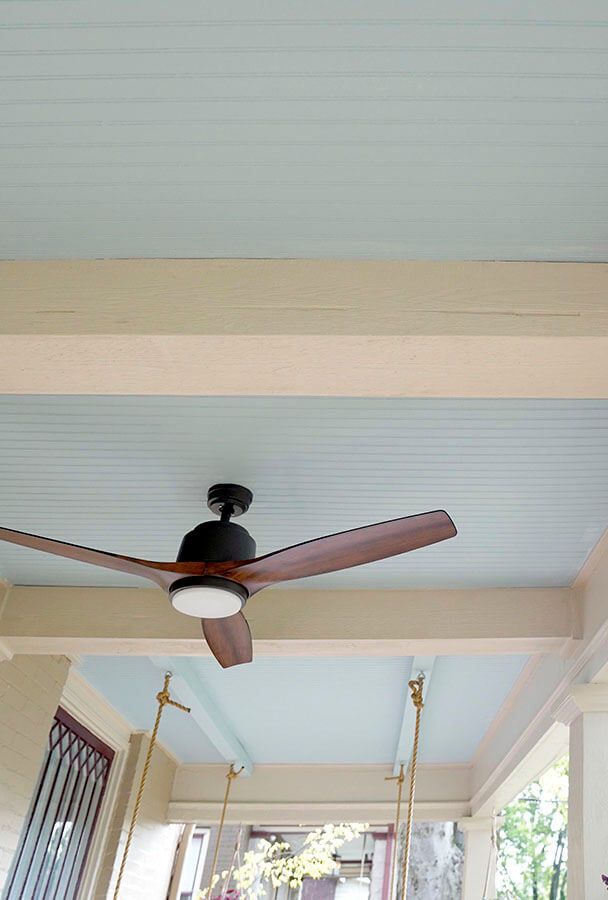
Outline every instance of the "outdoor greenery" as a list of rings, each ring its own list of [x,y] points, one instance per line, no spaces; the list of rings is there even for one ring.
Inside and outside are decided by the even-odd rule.
[[[564,758],[538,780],[529,785],[504,811],[504,823],[498,834],[498,897],[502,900],[566,900],[567,836],[568,758]]]
[[[265,884],[269,883],[274,889],[285,883],[292,888],[300,887],[305,877],[317,879],[330,874],[336,869],[336,851],[344,844],[355,839],[368,828],[368,824],[356,823],[334,825],[329,824],[307,834],[301,849],[295,852],[287,842],[260,840],[255,850],[249,850],[244,853],[242,863],[235,869],[221,873],[222,886],[217,896],[224,899],[229,893],[231,898],[238,897],[247,900],[256,900],[266,894]],[[213,888],[221,880],[217,874],[213,881]],[[200,900],[208,894],[206,890],[199,893]]]

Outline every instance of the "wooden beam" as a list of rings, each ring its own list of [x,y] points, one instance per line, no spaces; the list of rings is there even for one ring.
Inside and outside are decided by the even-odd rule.
[[[231,800],[224,822],[229,825],[272,823],[279,826],[289,826],[295,822],[311,826],[319,826],[328,822],[365,822],[371,825],[387,825],[395,815],[395,802],[375,803],[353,802],[346,801],[329,803],[304,801],[299,803],[271,803],[264,801],[256,803],[242,803]],[[222,810],[222,802],[169,802],[167,820],[176,823],[217,824]],[[434,802],[416,801],[413,820],[422,822],[435,821],[441,822],[454,821],[470,814],[470,804],[466,801],[442,801]]]
[[[565,588],[518,589],[345,591],[270,590],[251,600],[246,610],[254,638],[256,656],[372,656],[558,652],[572,640],[575,593]],[[0,637],[12,652],[27,653],[132,654],[186,656],[209,654],[197,620],[174,612],[164,592],[154,589],[50,587],[11,587],[0,623]]]
[[[608,380],[608,313],[606,303],[608,275],[602,264],[298,260],[143,260],[9,261],[0,264],[0,380],[4,393],[81,394],[397,396],[420,397],[605,397]]]
[[[252,777],[234,783],[226,820],[232,823],[265,824],[321,824],[328,821],[362,821],[385,825],[395,818],[395,784],[384,780],[391,770],[391,765],[318,765],[256,765]],[[220,813],[225,785],[225,767],[205,764],[179,766],[174,781],[169,808],[169,821],[216,822]],[[417,788],[417,819],[450,821],[460,809],[460,815],[469,815],[470,767],[466,765],[422,765],[419,770]]]
[[[0,306],[3,311],[0,329],[4,334],[123,335],[342,335],[377,336],[412,335],[544,337],[608,336],[608,273],[605,264],[504,262],[301,259],[110,259],[98,260],[0,261]],[[233,353],[231,366],[238,361]]]
[[[608,381],[608,337],[385,336],[271,335],[260,336],[175,335],[83,335],[0,335],[0,381],[5,394],[80,395],[103,395],[240,396],[244,395],[478,398],[605,398]]]
[[[227,763],[233,763],[236,769],[243,769],[243,774],[252,775],[253,763],[246,750],[229,726],[220,710],[211,698],[201,678],[194,668],[192,661],[187,659],[173,660],[168,657],[151,657],[153,663],[164,672],[172,671],[171,692],[181,703],[190,707],[190,715]]]
[[[423,697],[425,704],[428,702],[429,692],[435,658],[434,656],[415,656],[412,663],[411,671],[406,683],[406,696],[401,719],[401,726],[395,756],[393,768],[393,775],[398,775],[402,764],[406,769],[411,764],[413,740],[415,731],[416,710],[413,704],[409,687],[409,680],[418,678],[421,674],[424,678],[423,687]]]

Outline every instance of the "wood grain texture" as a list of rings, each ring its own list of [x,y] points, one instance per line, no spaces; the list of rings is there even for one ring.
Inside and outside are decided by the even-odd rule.
[[[204,636],[211,651],[223,668],[227,668],[237,665],[251,663],[253,656],[253,652],[251,631],[243,613],[239,612],[235,615],[223,618],[201,619]]]
[[[446,512],[439,510],[403,518],[397,519],[322,537],[274,552],[237,566],[232,563],[210,563],[207,568],[210,573],[215,572],[246,586],[252,595],[269,585],[353,567],[413,550],[454,537],[457,533],[454,524]]]
[[[391,764],[338,764],[256,764],[252,777],[240,781],[238,798],[235,792],[233,799],[247,804],[266,800],[271,803],[283,801],[294,802],[336,802],[347,799],[349,792],[354,792],[354,797],[366,803],[395,801],[395,785],[384,780],[391,772]],[[225,766],[217,764],[181,764],[177,771],[171,798],[172,802],[202,801],[221,802],[225,788]],[[422,764],[420,768],[419,798],[428,802],[442,800],[468,800],[470,785],[470,767],[466,764]]]
[[[255,639],[255,656],[371,656],[446,653],[504,653],[557,652],[572,636],[572,607],[575,595],[569,588],[532,589],[442,590],[270,590],[251,600],[246,611]],[[52,653],[61,652],[196,655],[204,651],[198,620],[175,612],[163,591],[153,589],[49,587],[20,587],[10,588],[0,623],[0,634],[15,652]]]
[[[14,334],[180,334],[425,335],[596,336],[608,334],[608,266],[604,264],[387,261],[315,259],[295,260],[132,259],[124,260],[0,261],[0,333]]]
[[[0,335],[0,383],[5,394],[142,395],[173,396],[260,396],[496,398],[536,398],[592,399],[608,397],[608,337],[408,336],[385,337],[308,335],[267,335],[261,340],[259,336],[176,335]]]
[[[146,578],[166,589],[178,578],[188,575],[218,574],[245,587],[252,594],[272,584],[344,569],[407,552],[455,536],[456,530],[449,516],[444,511],[435,511],[327,536],[293,546],[241,564],[234,562],[155,562],[115,554],[0,527],[0,540],[48,553]],[[203,619],[203,630],[214,654],[224,667],[251,661],[251,634],[242,613],[223,619]]]
[[[43,552],[49,553],[93,565],[111,569],[146,578],[155,582],[161,587],[168,588],[175,579],[187,575],[201,575],[207,566],[204,562],[198,563],[156,562],[139,559],[98,550],[52,539],[0,527],[0,540],[6,541]]]

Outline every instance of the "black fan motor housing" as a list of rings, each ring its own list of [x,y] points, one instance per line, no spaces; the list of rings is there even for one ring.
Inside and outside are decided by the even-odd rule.
[[[256,543],[245,528],[231,521],[224,522],[213,520],[198,525],[185,535],[181,543],[177,557],[177,562],[207,562],[240,561],[254,558],[256,553]]]

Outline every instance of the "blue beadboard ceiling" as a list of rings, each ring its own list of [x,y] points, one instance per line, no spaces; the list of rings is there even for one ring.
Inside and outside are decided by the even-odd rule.
[[[608,523],[608,401],[206,397],[0,396],[0,525],[128,555],[161,560],[174,559],[182,536],[198,522],[211,517],[202,499],[209,484],[233,480],[248,485],[256,495],[250,512],[240,520],[256,538],[259,554],[336,531],[438,508],[447,508],[459,528],[457,539],[369,565],[284,586],[356,588],[569,586]],[[0,575],[13,584],[146,585],[133,577],[0,542]]]
[[[608,237],[608,119],[605,114],[608,80],[608,4],[603,0],[512,0],[507,4],[476,0],[440,0],[422,5],[411,0],[310,0],[306,3],[236,0],[148,0],[143,4],[112,0],[8,0],[2,4],[0,188],[4,197],[0,251],[5,258],[142,257],[303,257],[568,260],[604,260]]]
[[[411,658],[377,658],[256,659],[251,665],[222,670],[212,658],[196,658],[191,661],[206,693],[221,712],[227,724],[256,763],[334,763],[387,764],[394,760],[412,662]],[[420,759],[427,763],[465,763],[470,761],[486,731],[520,673],[528,657],[514,656],[441,657],[436,660],[426,700]],[[149,729],[157,709],[155,699],[163,673],[146,657],[86,657],[79,672],[137,729]],[[221,757],[192,719],[182,713],[168,709],[161,725],[160,737],[182,762],[222,762]],[[285,717],[285,704],[298,714]]]

